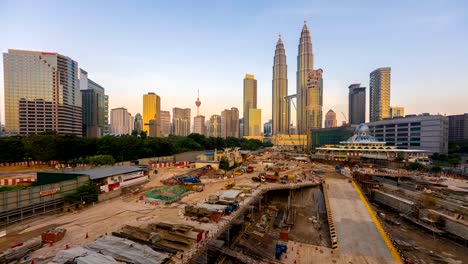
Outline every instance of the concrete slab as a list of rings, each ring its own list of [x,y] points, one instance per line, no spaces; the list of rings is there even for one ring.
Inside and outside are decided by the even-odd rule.
[[[379,261],[379,263],[395,263],[395,260],[390,251],[383,238],[372,219],[363,202],[360,198],[356,190],[351,183],[347,179],[339,177],[327,177],[325,181],[326,182],[324,188],[327,188],[328,195],[338,240],[338,249],[341,254],[366,257]]]

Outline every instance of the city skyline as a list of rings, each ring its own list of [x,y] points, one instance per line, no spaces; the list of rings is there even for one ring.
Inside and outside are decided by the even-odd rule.
[[[92,28],[103,20],[97,15],[104,10],[104,5],[96,4],[94,12],[89,15],[89,21],[79,25],[87,25],[87,32],[76,31],[70,24],[46,27],[55,23],[61,17],[47,18],[47,14],[41,14],[41,24],[33,24],[39,15],[34,13],[37,3],[5,2],[0,5],[0,13],[9,27],[4,31],[0,49],[5,53],[9,48],[57,52],[71,57],[90,73],[92,79],[103,86],[110,97],[110,109],[123,106],[134,115],[142,110],[141,95],[153,91],[162,97],[162,109],[170,109],[174,106],[189,107],[195,112],[193,102],[197,89],[202,88],[204,103],[203,116],[218,114],[224,109],[236,106],[242,111],[242,77],[246,71],[255,74],[258,81],[259,100],[258,108],[262,109],[262,120],[269,120],[271,116],[271,54],[280,32],[285,43],[287,57],[294,58],[297,53],[296,46],[304,18],[308,20],[308,26],[313,38],[315,64],[324,69],[324,109],[330,109],[347,114],[347,87],[352,83],[361,83],[366,88],[369,83],[369,73],[378,67],[392,66],[392,104],[404,106],[406,114],[415,114],[424,112],[454,114],[466,112],[462,99],[468,97],[467,82],[459,70],[468,66],[462,55],[467,53],[466,24],[466,16],[455,2],[443,5],[430,1],[423,7],[409,3],[394,3],[399,7],[379,14],[380,20],[371,25],[365,23],[373,16],[368,12],[352,25],[348,25],[347,14],[337,19],[336,14],[344,14],[346,10],[376,10],[381,8],[368,2],[357,8],[346,4],[342,7],[326,3],[316,5],[298,2],[289,3],[288,7],[276,2],[271,4],[257,3],[252,8],[253,19],[236,24],[227,20],[240,15],[242,4],[213,5],[218,12],[203,19],[199,25],[190,25],[161,14],[165,10],[174,10],[170,4],[158,5],[142,2],[137,4],[140,9],[149,8],[134,22],[130,22],[136,15],[134,10],[127,10],[125,4],[118,2],[109,9],[121,15],[127,24],[119,34],[129,34],[140,40],[143,36],[141,31],[130,33],[136,23],[161,20],[168,29],[156,28],[156,34],[165,40],[157,44],[157,50],[147,48],[155,45],[155,39],[145,35],[145,44],[132,45],[127,41],[109,46],[106,38],[117,39],[113,33],[100,34],[121,24],[114,15],[108,13],[109,22]],[[205,46],[199,52],[192,54],[186,52],[168,59],[163,53],[176,54],[185,46],[175,45],[177,38],[171,31],[181,34],[195,30],[204,37],[194,40],[194,48]],[[353,40],[363,39],[372,28],[383,26],[385,38],[371,41],[372,45],[359,41],[353,45]],[[79,11],[78,4],[45,2],[40,7],[51,7],[46,13],[68,8],[73,12]],[[200,67],[196,69],[191,62],[184,66],[185,77],[177,81],[175,67],[185,61],[182,57],[190,54]],[[4,124],[3,64],[0,73],[1,123]],[[244,31],[249,36],[257,35],[255,42],[234,39],[235,32]],[[218,67],[215,59],[220,55],[221,49],[232,63]],[[401,11],[402,6],[411,10],[402,13],[404,23],[393,20],[394,12]],[[288,78],[288,94],[294,94],[296,78]],[[187,19],[201,19],[200,12],[194,12]],[[296,66],[288,69],[288,76],[295,76]],[[84,42],[86,37],[94,38],[92,47]],[[188,12],[202,8],[189,3]],[[27,26],[31,27],[30,34],[19,34]],[[77,35],[76,43],[69,42],[70,34]],[[435,54],[430,59],[432,66],[428,67],[429,58],[425,56],[428,52]],[[226,26],[228,33],[216,31],[221,26]],[[426,100],[413,100],[424,93]],[[442,96],[438,93],[439,87],[445,87]],[[209,56],[200,63],[199,56]],[[17,20],[20,9],[23,21]],[[398,39],[405,39],[404,43],[394,43]],[[259,22],[251,29],[249,23]],[[384,51],[392,47],[391,55]],[[337,115],[340,124],[343,119],[341,115]],[[260,22],[258,18],[265,18],[265,22]],[[159,65],[150,65],[157,60]],[[179,98],[182,93],[188,98]],[[430,105],[426,103],[431,100],[435,102]],[[434,38],[434,32],[438,33],[438,37]],[[228,40],[220,40],[220,35]],[[404,24],[408,29],[401,30]],[[288,63],[294,65],[294,60]]]

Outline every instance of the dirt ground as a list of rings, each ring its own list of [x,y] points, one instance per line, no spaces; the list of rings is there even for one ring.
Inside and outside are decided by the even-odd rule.
[[[397,239],[408,243],[414,248],[402,250],[404,256],[413,263],[417,264],[434,263],[459,264],[464,263],[468,263],[467,247],[452,240],[452,239],[442,236],[433,235],[399,217],[397,213],[382,207],[375,206],[376,211],[386,215],[402,224],[399,226],[390,224],[385,221],[381,221],[389,234],[393,239]]]

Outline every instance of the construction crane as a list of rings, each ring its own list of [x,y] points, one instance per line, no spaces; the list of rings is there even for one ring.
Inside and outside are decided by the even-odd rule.
[[[350,123],[349,122],[347,119],[345,114],[341,111],[341,113],[346,123]]]

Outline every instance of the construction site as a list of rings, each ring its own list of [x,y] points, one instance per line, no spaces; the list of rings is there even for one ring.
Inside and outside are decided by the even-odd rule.
[[[118,196],[70,211],[56,211],[21,220],[6,226],[0,239],[0,263],[389,263],[468,263],[466,254],[467,240],[465,180],[448,178],[438,182],[426,175],[416,175],[401,171],[321,163],[311,160],[302,154],[275,150],[263,150],[249,155],[240,167],[227,171],[216,170],[208,165],[196,169],[188,163],[169,165],[157,168],[157,174],[150,171],[148,179],[130,192],[121,192]]]

